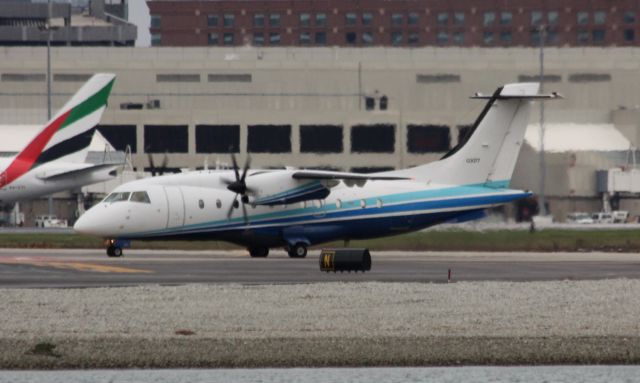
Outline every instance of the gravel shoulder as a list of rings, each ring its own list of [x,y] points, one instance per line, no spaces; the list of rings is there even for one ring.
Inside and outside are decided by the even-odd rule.
[[[199,285],[77,289],[1,289],[3,308],[0,312],[0,368],[202,367],[339,366],[493,364],[640,363],[640,280],[613,280],[510,283],[506,282],[472,282],[445,284],[394,283],[343,283],[288,285]]]

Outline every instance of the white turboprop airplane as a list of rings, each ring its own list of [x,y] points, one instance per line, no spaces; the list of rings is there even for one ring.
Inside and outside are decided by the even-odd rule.
[[[107,255],[122,256],[122,247],[128,247],[132,239],[222,240],[246,246],[252,257],[266,257],[271,247],[285,247],[291,257],[305,257],[308,246],[330,241],[378,237],[413,231],[448,221],[464,221],[481,217],[485,209],[529,196],[529,192],[509,189],[509,184],[525,133],[532,99],[555,98],[558,94],[540,95],[538,83],[519,83],[502,86],[490,96],[477,95],[473,98],[489,99],[466,141],[462,142],[438,161],[407,169],[366,175],[354,173],[306,170],[250,170],[248,160],[241,174],[233,157],[234,170],[216,171],[199,171],[138,180],[119,186],[100,203],[88,210],[74,225],[76,231],[106,238],[109,245]]]
[[[107,100],[115,79],[114,74],[95,74],[82,87],[22,150],[14,157],[0,158],[0,205],[30,199],[103,181],[113,178],[110,174],[119,164],[104,164],[96,165],[84,162],[95,130],[107,105]]]

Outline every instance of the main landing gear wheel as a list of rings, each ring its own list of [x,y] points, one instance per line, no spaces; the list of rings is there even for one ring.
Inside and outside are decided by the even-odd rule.
[[[253,247],[248,249],[251,257],[267,257],[269,253],[269,248],[265,247]]]
[[[294,245],[289,247],[288,252],[289,256],[292,258],[302,258],[306,257],[307,253],[307,246],[303,243],[298,242]]]
[[[122,248],[114,246],[109,246],[107,249],[107,255],[110,257],[120,257],[123,255]]]

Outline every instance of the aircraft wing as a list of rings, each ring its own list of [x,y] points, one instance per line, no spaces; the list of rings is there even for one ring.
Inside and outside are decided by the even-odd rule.
[[[44,172],[37,177],[43,180],[49,181],[58,180],[69,177],[75,177],[84,175],[92,173],[98,171],[104,170],[116,167],[122,165],[121,163],[103,163],[105,164],[91,165],[84,167],[72,169],[67,169],[55,170],[48,172]]]
[[[295,179],[324,180],[333,180],[356,181],[383,180],[389,181],[398,180],[406,180],[411,179],[406,177],[390,176],[381,176],[373,174],[367,174],[344,172],[313,170],[301,170],[293,173],[292,176]]]

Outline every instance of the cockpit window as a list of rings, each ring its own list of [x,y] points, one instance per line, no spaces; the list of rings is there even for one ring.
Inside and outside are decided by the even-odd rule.
[[[149,203],[150,205],[150,199],[146,191],[138,191],[132,193],[130,201],[133,202],[145,203]]]
[[[107,203],[111,203],[125,201],[129,200],[130,192],[114,192],[116,193],[112,193],[106,197],[103,201],[103,202]]]

